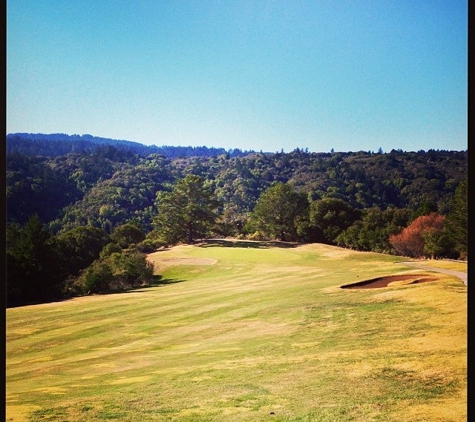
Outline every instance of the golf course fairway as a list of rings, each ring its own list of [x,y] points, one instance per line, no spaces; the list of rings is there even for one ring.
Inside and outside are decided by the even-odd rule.
[[[467,420],[467,287],[456,277],[398,265],[402,258],[383,254],[357,252],[321,244],[298,245],[294,244],[219,240],[165,249],[148,255],[161,282],[156,285],[117,294],[87,296],[61,302],[6,309],[6,421],[198,421],[344,421],[422,421],[459,422]],[[341,288],[350,284],[380,279],[396,275],[381,288],[368,282],[366,288]]]

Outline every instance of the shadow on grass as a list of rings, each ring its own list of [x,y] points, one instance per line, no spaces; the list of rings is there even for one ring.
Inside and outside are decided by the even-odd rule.
[[[154,275],[153,278],[152,283],[148,286],[144,286],[147,287],[154,287],[162,285],[169,285],[183,282],[186,280],[168,278],[164,278],[160,275]]]
[[[40,299],[33,301],[16,302],[6,303],[6,308],[13,308],[36,305],[48,304],[64,302],[72,300],[76,298],[98,295],[102,296],[106,295],[115,294],[136,293],[140,293],[144,290],[151,288],[174,284],[184,282],[185,280],[178,279],[164,278],[160,275],[154,275],[148,284],[137,286],[125,286],[122,288],[114,288],[110,290],[85,294],[75,294],[66,296],[40,300]]]
[[[221,247],[244,248],[267,249],[272,247],[287,248],[294,248],[300,245],[299,243],[279,241],[260,241],[242,240],[220,239],[208,239],[200,242],[197,246],[205,248],[210,247]]]
[[[139,293],[144,290],[156,287],[167,285],[172,285],[178,283],[184,282],[185,280],[178,279],[164,278],[160,275],[154,275],[149,283],[144,285],[127,287],[127,288],[111,290],[107,292],[96,293],[102,295],[110,294],[127,293]]]

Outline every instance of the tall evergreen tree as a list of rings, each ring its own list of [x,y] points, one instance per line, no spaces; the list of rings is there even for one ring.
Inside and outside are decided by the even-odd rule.
[[[60,255],[55,240],[41,222],[39,216],[35,214],[29,218],[28,222],[13,236],[14,240],[7,250],[7,305],[41,302],[60,298],[65,273],[62,267]]]
[[[280,182],[278,182],[262,193],[257,202],[251,217],[251,223],[256,229],[273,238],[280,239],[281,241],[298,240],[298,234],[299,224],[308,219],[308,201],[305,195],[296,192],[291,185]]]
[[[447,218],[447,226],[450,232],[460,257],[464,258],[467,256],[468,244],[468,202],[467,179],[463,179],[459,184],[456,189],[451,206],[451,210]]]
[[[168,192],[160,191],[157,195],[157,203],[158,215],[154,221],[154,236],[167,244],[176,243],[182,241],[192,244],[197,237],[202,237],[207,235],[212,227],[215,223],[217,216],[215,212],[218,206],[218,202],[215,198],[210,186],[204,182],[203,178],[199,176],[190,174],[177,182],[172,191]]]

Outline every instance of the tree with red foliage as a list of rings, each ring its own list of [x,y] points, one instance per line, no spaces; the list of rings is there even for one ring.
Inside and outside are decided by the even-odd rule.
[[[407,227],[403,229],[400,233],[389,237],[389,241],[397,254],[416,258],[425,257],[429,257],[433,258],[443,253],[445,248],[445,240],[444,223],[445,217],[439,213],[433,212],[428,215],[424,215],[417,218]]]

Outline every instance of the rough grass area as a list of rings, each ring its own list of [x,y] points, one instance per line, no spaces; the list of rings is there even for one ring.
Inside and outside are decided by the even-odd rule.
[[[400,280],[378,289],[341,289],[342,285],[394,275],[425,274],[421,269],[413,270],[398,264],[396,257],[371,253],[359,253],[323,245],[267,244],[263,242],[230,242],[221,241],[173,248],[150,255],[165,284],[120,294],[90,296],[64,302],[7,309],[7,345],[6,376],[8,421],[239,421],[466,421],[467,320],[467,289],[458,278],[447,275],[437,275],[434,282],[412,284]]]
[[[468,265],[466,261],[442,260],[427,259],[429,260],[421,260],[415,261],[419,265],[423,265],[425,266],[438,268],[455,271],[467,272]]]

